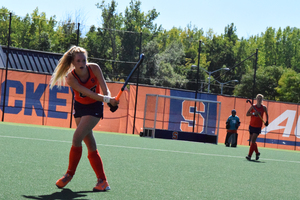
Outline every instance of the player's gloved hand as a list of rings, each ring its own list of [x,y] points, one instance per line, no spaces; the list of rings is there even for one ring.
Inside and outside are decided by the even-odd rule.
[[[264,125],[267,126],[269,125],[269,122],[267,120]]]
[[[112,104],[108,103],[107,104],[110,108],[111,113],[112,112],[114,112],[118,109],[118,105],[114,106]]]
[[[240,122],[236,123],[235,127],[237,128],[235,129],[238,129],[240,125]]]
[[[226,129],[229,129],[230,127],[230,125],[228,121],[226,123]]]

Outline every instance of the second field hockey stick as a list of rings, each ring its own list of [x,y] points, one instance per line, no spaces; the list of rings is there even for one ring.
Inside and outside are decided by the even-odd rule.
[[[262,117],[257,110],[253,105],[254,104],[250,101],[252,100],[247,99],[246,103],[250,103],[255,111],[257,112],[259,117],[262,121],[265,125],[266,123],[263,119]]]
[[[139,67],[142,63],[144,59],[145,55],[144,57],[144,54],[141,54],[140,57],[139,61],[137,63],[128,76],[126,80],[118,94],[115,99],[118,101],[120,98],[120,97],[128,83],[130,79],[133,74]],[[107,104],[110,106],[110,110],[111,112],[115,112],[118,108],[118,106],[112,106],[111,104]]]

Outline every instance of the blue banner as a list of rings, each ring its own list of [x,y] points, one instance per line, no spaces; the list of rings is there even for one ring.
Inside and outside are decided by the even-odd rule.
[[[169,125],[168,130],[179,131],[192,132],[193,130],[194,113],[195,105],[195,101],[188,101],[176,99],[170,99],[170,108]],[[217,103],[201,102],[197,102],[196,106],[195,119],[195,123],[194,132],[205,134],[214,135],[216,130],[217,124]],[[188,98],[195,99],[195,93],[193,92],[182,91],[174,90],[170,90],[170,96],[184,97]],[[213,101],[217,101],[217,95],[211,94],[203,94],[201,93],[197,95],[197,99],[200,99]]]

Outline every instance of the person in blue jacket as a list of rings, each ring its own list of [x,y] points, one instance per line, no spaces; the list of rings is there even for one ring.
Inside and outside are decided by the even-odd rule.
[[[227,133],[225,141],[225,145],[228,147],[230,146],[230,142],[231,143],[231,147],[236,147],[237,145],[237,139],[238,137],[237,130],[240,125],[240,121],[238,116],[236,114],[236,110],[234,109],[231,111],[232,115],[227,119],[226,124]],[[231,142],[229,140],[231,136]]]

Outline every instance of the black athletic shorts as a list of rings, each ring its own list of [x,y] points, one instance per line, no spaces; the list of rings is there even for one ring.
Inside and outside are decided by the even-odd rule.
[[[255,127],[249,126],[249,130],[250,134],[254,133],[259,134],[261,133],[261,127]]]
[[[103,118],[103,102],[100,102],[98,101],[94,103],[90,104],[82,104],[76,101],[75,100],[74,107],[74,118],[76,118],[88,115],[93,116],[99,118]]]

